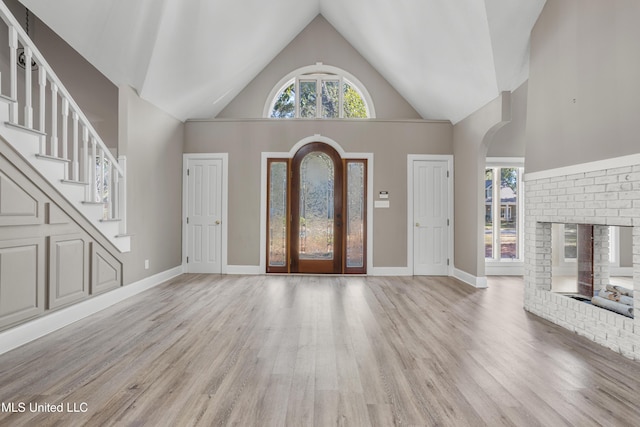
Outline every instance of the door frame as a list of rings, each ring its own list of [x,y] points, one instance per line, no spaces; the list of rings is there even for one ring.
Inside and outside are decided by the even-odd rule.
[[[374,157],[373,153],[346,152],[338,143],[330,138],[318,134],[304,138],[299,141],[287,152],[261,152],[261,188],[260,211],[260,257],[259,274],[266,274],[266,269],[267,221],[267,178],[268,172],[267,161],[269,158],[292,159],[299,149],[306,145],[315,142],[321,142],[329,145],[336,150],[342,159],[362,159],[367,160],[367,180],[366,184],[367,194],[367,220],[366,261],[367,275],[373,274],[373,187],[374,165]]]
[[[222,203],[221,222],[221,274],[227,274],[228,224],[228,153],[184,153],[183,158],[182,184],[183,189],[182,206],[182,268],[185,273],[188,269],[187,261],[188,241],[187,225],[186,221],[188,208],[188,185],[187,172],[189,160],[222,160],[222,181],[221,185],[222,189],[221,199]]]
[[[450,220],[447,234],[448,242],[448,258],[450,261],[448,268],[448,275],[453,277],[454,269],[454,212],[453,208],[454,198],[454,182],[453,155],[437,155],[415,154],[409,154],[407,157],[407,265],[410,275],[414,275],[414,241],[413,237],[414,231],[414,184],[413,180],[414,172],[414,161],[436,161],[447,162],[447,169],[449,172],[449,178],[447,181],[448,200],[447,202],[448,216]]]

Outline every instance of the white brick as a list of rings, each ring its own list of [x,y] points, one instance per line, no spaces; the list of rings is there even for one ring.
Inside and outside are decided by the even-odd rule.
[[[580,194],[584,193],[584,187],[570,187],[566,188],[566,194]]]
[[[602,176],[595,178],[595,184],[607,184],[614,183],[618,182],[618,175],[610,175],[606,176]]]
[[[638,191],[623,191],[625,192],[621,192],[617,193],[619,199],[626,200],[630,199],[632,200],[636,200],[640,199],[640,192]]]
[[[618,216],[619,211],[616,209],[596,209],[595,211],[595,215],[599,217],[607,217]]]
[[[603,192],[595,195],[595,200],[601,200],[605,201],[614,200],[618,200],[619,198],[619,194],[615,192]]]
[[[629,191],[633,189],[633,184],[628,182],[627,182],[622,183],[606,184],[606,191],[608,192],[617,191],[615,192],[624,191]]]
[[[575,200],[578,201],[587,201],[594,200],[594,194],[576,194],[575,196]]]
[[[594,185],[595,181],[594,178],[585,178],[583,179],[579,179],[575,181],[575,186],[581,186],[585,187],[586,186],[590,186]]]
[[[628,167],[622,167],[618,168],[608,169],[607,172],[608,175],[621,174],[631,173],[632,171],[632,167],[630,166],[626,166]]]
[[[602,193],[606,191],[607,185],[602,184],[604,185],[590,185],[585,187],[585,193]],[[608,184],[611,185],[619,185],[617,184]]]

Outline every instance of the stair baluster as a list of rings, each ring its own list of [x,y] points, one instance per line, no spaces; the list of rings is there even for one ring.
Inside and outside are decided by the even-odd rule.
[[[57,104],[58,92],[58,87],[56,83],[52,81],[51,86],[51,119],[50,142],[50,152],[52,157],[59,157],[58,142],[58,108]]]
[[[46,95],[47,73],[44,67],[39,67],[39,77],[38,81],[39,87],[39,131],[46,134]],[[40,137],[40,155],[46,155],[46,137]]]
[[[10,66],[10,98],[14,100],[18,100],[17,77],[17,58],[18,40],[18,36],[16,28],[10,25],[9,30]],[[15,101],[10,107],[10,116],[9,120],[14,124],[18,124],[18,105]]]
[[[97,147],[95,138],[91,137],[91,145],[92,145],[90,158],[88,160],[91,177],[89,181],[91,189],[91,202],[98,202],[97,195],[97,180],[98,178],[96,172]]]
[[[72,116],[72,138],[73,142],[72,159],[72,163],[71,167],[72,171],[72,180],[76,181],[80,180],[79,176],[78,147],[78,120],[79,118],[77,112],[73,111]]]
[[[33,126],[33,119],[32,96],[32,49],[28,46],[24,46],[25,64],[25,96],[24,119],[24,126],[32,130]]]
[[[68,131],[69,109],[69,104],[67,98],[62,98],[62,138],[61,142],[62,146],[62,158],[67,160],[69,159],[68,152]],[[65,180],[67,180],[69,176],[69,164],[65,168]]]

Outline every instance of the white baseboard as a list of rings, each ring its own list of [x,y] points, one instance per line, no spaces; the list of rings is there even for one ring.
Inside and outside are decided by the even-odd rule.
[[[524,272],[524,265],[522,262],[514,263],[508,262],[503,263],[485,263],[485,272],[486,276],[523,276]]]
[[[258,275],[262,274],[261,268],[260,266],[246,265],[227,265],[226,274],[233,275]]]
[[[183,266],[178,266],[128,285],[120,287],[109,292],[91,298],[87,300],[63,309],[48,314],[0,333],[0,354],[2,354],[84,318],[103,310],[115,304],[178,276],[183,273]]]
[[[476,288],[487,288],[487,281],[486,277],[477,277],[458,269],[454,269],[454,277],[461,281],[470,285]]]
[[[411,276],[412,274],[408,267],[373,267],[371,273],[372,276]]]

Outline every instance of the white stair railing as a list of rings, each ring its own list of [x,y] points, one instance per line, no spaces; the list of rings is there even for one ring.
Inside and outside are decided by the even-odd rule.
[[[0,0],[0,17],[8,27],[9,69],[9,93],[4,95],[13,101],[10,106],[9,121],[14,125],[41,134],[40,157],[67,163],[63,179],[68,182],[87,185],[84,202],[104,204],[103,220],[120,220],[119,234],[126,234],[126,214],[123,190],[126,186],[126,170],[112,154],[50,66],[4,3]],[[20,70],[18,66],[18,49],[23,49],[25,62],[24,77],[24,94],[18,94],[18,83]],[[37,74],[33,76],[36,72],[29,66],[33,63],[37,68]],[[38,96],[38,102],[34,106],[33,97]],[[34,127],[34,114],[39,118]],[[47,111],[47,101],[49,101],[49,111]],[[50,89],[47,94],[47,84]]]

